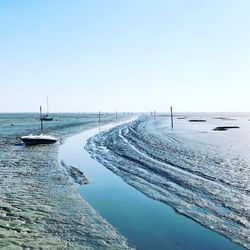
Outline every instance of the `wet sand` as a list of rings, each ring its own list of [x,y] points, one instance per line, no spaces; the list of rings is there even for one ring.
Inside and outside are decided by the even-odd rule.
[[[246,136],[250,131],[245,117],[239,117],[236,122],[241,124],[241,129],[228,131],[228,133],[218,133],[212,130],[215,124],[222,122],[209,119],[207,123],[193,125],[184,120],[177,122],[174,130],[167,127],[170,123],[168,118],[159,118],[155,120],[148,117],[142,117],[141,119],[130,124],[114,128],[107,132],[101,133],[89,139],[86,147],[92,157],[96,159],[113,172],[121,177],[124,181],[149,197],[169,205],[177,212],[184,215],[217,232],[245,247],[250,249],[249,230],[250,226],[249,217],[249,151],[250,145],[249,140]],[[240,247],[232,243],[233,249]],[[233,121],[222,121],[226,124]]]
[[[59,161],[63,160],[69,164],[75,166],[85,173],[89,180],[90,184],[85,186],[77,186],[78,191],[84,199],[88,201],[100,214],[117,228],[136,248],[149,250],[154,249],[162,250],[167,249],[175,250],[176,249],[196,249],[203,250],[242,249],[241,247],[233,243],[229,240],[218,234],[203,227],[197,223],[177,213],[169,206],[146,196],[144,194],[128,184],[124,180],[124,175],[120,178],[120,171],[114,171],[114,173],[92,158],[83,148],[88,139],[101,131],[101,134],[105,128],[98,129],[92,129],[70,138],[65,143],[59,150]],[[93,158],[101,159],[102,155],[97,155]],[[113,128],[110,133],[114,132],[117,128]],[[136,179],[136,175],[130,177]],[[105,134],[110,132],[103,132]]]
[[[20,144],[20,136],[31,133],[38,133],[28,124],[20,125],[22,117],[15,120],[16,126],[12,126],[13,132],[4,124],[1,131],[0,147],[0,248],[15,249],[22,249],[26,248],[35,249],[41,248],[52,249],[127,249],[131,248],[125,238],[112,226],[104,219],[85,201],[78,195],[65,169],[58,163],[57,154],[60,144],[32,146],[27,147]],[[88,119],[76,122],[73,118],[69,121],[65,120],[63,124],[60,122],[52,124],[45,132],[59,137],[62,141],[76,133],[99,125],[96,120]],[[113,118],[108,116],[103,121],[103,123],[110,122]]]

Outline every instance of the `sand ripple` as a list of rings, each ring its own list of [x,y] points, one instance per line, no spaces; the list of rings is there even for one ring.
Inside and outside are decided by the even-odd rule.
[[[164,124],[164,118],[160,118],[156,121],[146,118],[142,118],[127,125],[122,125],[97,135],[89,139],[86,147],[90,154],[104,165],[115,173],[121,176],[125,181],[150,197],[170,205],[178,212],[227,237],[245,247],[250,249],[250,166],[248,160],[235,153],[233,150],[228,151],[209,141],[203,141],[193,140],[167,130]],[[207,134],[203,138],[210,138]],[[227,142],[225,137],[225,145]]]
[[[59,144],[27,147],[19,145],[19,136],[31,131],[23,128],[18,130],[15,128],[14,132],[2,133],[0,139],[0,248],[3,249],[130,249],[126,239],[122,236],[108,223],[99,215],[76,193],[72,184],[64,168],[58,163],[57,154]],[[72,134],[96,125],[96,123],[90,121],[81,124],[75,123],[56,124],[50,132],[55,135],[64,138]]]

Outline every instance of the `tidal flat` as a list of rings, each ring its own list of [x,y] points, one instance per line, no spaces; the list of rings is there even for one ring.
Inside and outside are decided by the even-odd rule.
[[[97,160],[129,184],[147,196],[170,206],[177,212],[222,235],[245,248],[250,249],[250,220],[249,193],[250,189],[249,182],[250,178],[249,174],[250,164],[249,152],[250,148],[249,134],[250,130],[248,119],[248,114],[222,114],[233,117],[234,119],[214,120],[215,114],[202,114],[198,116],[206,119],[207,123],[190,123],[185,120],[176,119],[174,129],[170,129],[170,118],[161,116],[156,118],[144,116],[133,122],[116,127],[108,131],[100,133],[89,139],[86,148],[93,158]],[[215,126],[239,126],[239,130],[230,130],[222,132],[212,131]],[[229,246],[238,250],[237,244]],[[202,244],[199,249],[203,249]]]
[[[114,173],[102,181],[100,166],[96,165],[97,179],[88,172],[87,166],[78,169],[77,164],[66,161],[61,164],[57,157],[60,144],[73,135],[100,126],[97,114],[53,114],[56,120],[44,123],[45,131],[59,139],[58,143],[53,145],[25,146],[20,143],[20,136],[32,133],[39,134],[39,121],[36,114],[0,114],[0,121],[0,240],[0,249],[94,249],[165,249],[166,243],[172,249],[185,249],[186,244],[193,249],[228,249],[241,249],[241,246],[249,249],[249,166],[250,160],[249,156],[250,144],[247,135],[249,131],[248,116],[232,116],[234,119],[213,119],[215,113],[206,116],[200,115],[183,114],[183,117],[204,117],[207,123],[190,123],[185,119],[179,119],[180,113],[174,120],[174,129],[170,129],[170,120],[167,114],[155,118],[143,115],[138,119],[116,126],[112,124],[111,129],[98,133],[88,140],[86,148],[92,157]],[[72,143],[66,147],[65,155],[79,159],[83,157],[84,164],[92,164],[80,153],[85,150],[82,138],[76,149]],[[101,126],[117,120],[114,114],[103,114],[101,121]],[[219,126],[240,126],[239,129],[219,132],[212,129]],[[207,232],[200,225],[220,234],[227,238]],[[166,204],[172,207],[178,214],[173,215]],[[117,184],[117,197],[111,187]],[[110,201],[109,211],[105,211],[107,201]],[[133,189],[128,189],[124,184],[124,180]],[[89,183],[88,177],[91,183],[85,186],[76,185]],[[194,222],[187,221],[185,217],[191,218]],[[132,215],[136,217],[132,220],[128,220]],[[155,224],[149,220],[154,217]],[[121,121],[129,118],[122,116]],[[178,225],[187,226],[178,229]],[[155,200],[161,204],[150,202]],[[199,239],[207,239],[201,243]],[[118,181],[120,175],[123,181]],[[201,235],[198,240],[195,235]],[[119,211],[114,210],[118,205]],[[173,227],[176,231],[170,232]]]
[[[69,176],[66,170],[58,161],[57,154],[60,143],[50,145],[26,146],[20,143],[20,136],[30,134],[40,134],[38,114],[0,114],[0,228],[0,249],[130,249],[132,248],[124,237],[112,226],[95,211],[87,202],[83,200],[75,190],[72,180]],[[97,114],[51,114],[55,118],[54,121],[44,123],[45,130],[42,133],[48,133],[59,138],[61,143],[66,138],[81,131],[86,130],[90,128],[99,126]],[[113,114],[104,114],[100,123],[104,124],[116,120]]]

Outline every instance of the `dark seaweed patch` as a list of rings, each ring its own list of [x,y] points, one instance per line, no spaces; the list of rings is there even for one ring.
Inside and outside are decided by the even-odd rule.
[[[206,120],[202,119],[190,119],[189,122],[206,122]]]
[[[212,130],[217,131],[227,131],[228,129],[232,129],[241,128],[238,126],[220,126],[215,128]]]

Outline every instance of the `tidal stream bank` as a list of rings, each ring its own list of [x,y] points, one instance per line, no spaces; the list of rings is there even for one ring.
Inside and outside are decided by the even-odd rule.
[[[233,243],[228,239],[200,225],[194,221],[186,217],[176,213],[173,209],[159,201],[153,199],[157,197],[143,195],[143,189],[139,189],[141,192],[134,188],[139,188],[134,183],[142,184],[143,179],[133,172],[129,175],[125,168],[132,169],[132,166],[128,166],[126,162],[121,161],[117,163],[116,158],[118,154],[114,156],[112,152],[102,143],[107,142],[111,147],[109,136],[115,140],[112,142],[120,143],[115,137],[119,134],[120,129],[128,128],[137,121],[132,123],[114,127],[108,131],[103,130],[112,128],[109,126],[98,129],[93,129],[69,138],[59,151],[59,159],[80,169],[86,175],[91,184],[84,186],[78,186],[77,189],[81,196],[109,222],[113,225],[138,249],[197,249],[202,250],[209,249],[243,249],[238,245]],[[120,153],[131,152],[124,150],[119,151],[121,145],[116,144],[115,147]],[[91,154],[94,160],[90,156],[83,148],[87,142],[87,149]],[[124,172],[122,174],[120,168],[124,168]],[[147,182],[143,188],[147,188]],[[107,155],[112,158],[106,159]],[[155,190],[151,189],[152,195]],[[138,182],[139,178],[142,181]]]
[[[126,239],[112,226],[95,211],[87,202],[82,199],[76,191],[65,169],[59,164],[57,155],[60,144],[32,146],[28,147],[20,144],[20,136],[32,133],[40,132],[33,128],[39,127],[39,121],[36,120],[35,114],[28,119],[29,114],[5,114],[0,117],[0,229],[0,249],[129,249],[131,248]],[[75,115],[69,114],[63,115],[59,113],[57,121],[45,124],[46,128],[45,132],[60,138],[62,141],[71,136],[81,131],[89,129],[99,125],[95,115],[85,115],[81,119],[77,119]],[[108,123],[115,119],[113,116],[107,115],[101,119],[103,123]],[[10,126],[12,120],[16,126]]]

